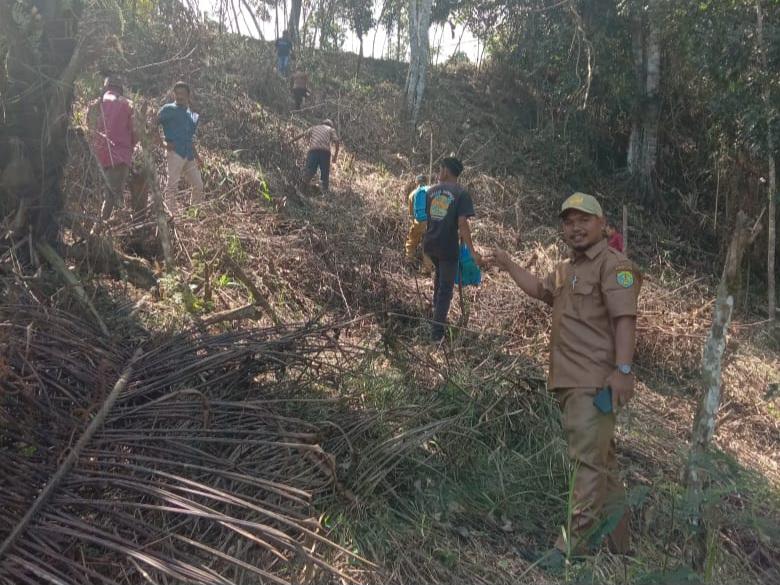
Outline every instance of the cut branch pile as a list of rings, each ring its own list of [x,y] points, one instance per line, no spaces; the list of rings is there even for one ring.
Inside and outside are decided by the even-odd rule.
[[[319,574],[318,583],[330,582],[331,575],[354,581],[335,566],[355,555],[331,541],[312,510],[312,495],[333,489],[336,482],[332,459],[322,449],[317,425],[279,413],[297,400],[289,395],[336,376],[354,352],[342,343],[337,346],[333,329],[315,326],[255,331],[220,335],[175,336],[153,347],[108,342],[95,327],[69,314],[37,307],[0,307],[0,388],[0,509],[0,583],[142,583],[181,582],[205,584],[245,583],[248,578],[270,583],[301,582],[305,575]],[[335,350],[342,357],[337,367],[327,359]]]

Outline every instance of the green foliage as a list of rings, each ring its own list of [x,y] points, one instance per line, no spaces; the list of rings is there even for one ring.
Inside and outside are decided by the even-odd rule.
[[[772,10],[771,3],[764,24],[765,45],[771,48],[769,55],[770,67],[766,71],[759,65],[756,41],[756,2],[744,0],[735,0],[728,2],[703,2],[679,5],[669,16],[668,20],[675,28],[670,40],[676,50],[673,54],[674,64],[682,67],[681,75],[671,77],[679,89],[695,99],[710,116],[714,125],[709,134],[715,140],[720,132],[729,143],[760,153],[766,149],[767,113],[761,97],[766,85],[778,85],[779,77],[780,54],[777,50],[780,28],[771,16],[777,13],[777,6]],[[780,96],[774,95],[774,121]]]
[[[373,15],[373,2],[370,0],[347,0],[343,5],[347,20],[351,28],[361,40],[369,30],[374,26],[375,22]]]
[[[246,259],[247,255],[239,236],[233,233],[228,233],[225,237],[225,242],[228,255],[235,261],[241,265]]]
[[[398,358],[389,369],[381,359],[369,361],[342,391],[347,395],[360,396],[367,407],[377,412],[365,445],[353,445],[362,455],[345,473],[344,482],[363,502],[359,521],[348,515],[339,531],[347,541],[356,543],[360,552],[382,560],[385,566],[391,566],[403,557],[432,563],[443,571],[458,571],[459,546],[450,539],[486,532],[533,534],[545,539],[551,526],[562,525],[566,476],[555,403],[546,392],[519,387],[509,382],[488,382],[472,374],[465,363],[435,388],[423,388],[410,379],[405,358]],[[414,543],[415,550],[398,550],[399,542]],[[377,469],[377,461],[386,462]]]

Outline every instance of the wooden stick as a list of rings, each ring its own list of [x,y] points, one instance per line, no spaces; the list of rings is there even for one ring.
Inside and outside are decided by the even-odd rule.
[[[622,229],[624,248],[622,253],[628,255],[628,213],[627,206],[623,205]]]
[[[433,176],[433,125],[434,124],[430,123],[430,140],[429,163],[429,173],[428,180],[434,183]]]
[[[64,261],[48,243],[42,242],[37,242],[36,248],[53,269],[59,273],[67,284],[72,287],[78,299],[82,302],[95,318],[104,336],[111,337],[108,329],[90,300],[80,281],[67,266]]]
[[[208,325],[212,325],[220,322],[241,320],[246,319],[258,319],[262,316],[262,312],[253,304],[249,303],[238,308],[221,311],[213,314],[203,319],[203,324]]]
[[[11,548],[41,509],[45,505],[66,475],[76,463],[83,449],[102,425],[119,395],[127,386],[135,364],[142,354],[140,346],[135,352],[100,409],[81,436],[76,444],[48,482],[23,517],[0,546],[0,558]]]
[[[267,301],[264,294],[258,289],[253,281],[235,261],[227,254],[223,254],[223,261],[228,270],[249,290],[253,297],[253,304],[258,305],[266,312],[276,326],[282,326],[283,323],[276,313],[272,306]]]
[[[151,152],[154,141],[146,124],[148,107],[148,102],[144,102],[141,112],[141,118],[144,122],[139,133],[141,138],[144,170],[148,177],[151,192],[152,208],[156,221],[166,269],[170,271],[174,269],[174,265],[170,230],[162,196],[157,181],[157,176],[154,162],[151,157]]]

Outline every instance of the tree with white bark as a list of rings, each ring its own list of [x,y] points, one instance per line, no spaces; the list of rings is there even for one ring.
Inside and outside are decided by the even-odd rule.
[[[723,274],[717,291],[711,327],[703,352],[701,371],[703,392],[694,421],[691,437],[691,448],[686,471],[686,481],[690,513],[689,520],[693,535],[689,547],[688,555],[692,565],[697,568],[702,568],[706,555],[707,535],[702,510],[706,485],[706,467],[704,463],[715,431],[717,416],[721,401],[722,365],[727,343],[728,331],[732,318],[736,296],[740,286],[739,272],[744,254],[759,232],[761,218],[750,228],[748,219],[744,212],[740,211],[724,265]]]
[[[432,0],[409,0],[408,5],[409,31],[410,59],[409,69],[406,84],[406,106],[409,117],[413,125],[417,124],[426,86],[429,61],[429,40],[428,33],[431,21]]]
[[[298,42],[300,37],[299,30],[302,4],[302,0],[292,0],[291,3],[290,8],[288,28],[291,38],[294,44]]]

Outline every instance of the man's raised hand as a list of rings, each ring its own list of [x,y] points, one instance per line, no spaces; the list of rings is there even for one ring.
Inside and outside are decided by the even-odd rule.
[[[495,266],[506,271],[512,263],[511,257],[509,255],[505,250],[494,248],[485,253],[482,257],[483,266],[487,267],[485,268]]]

